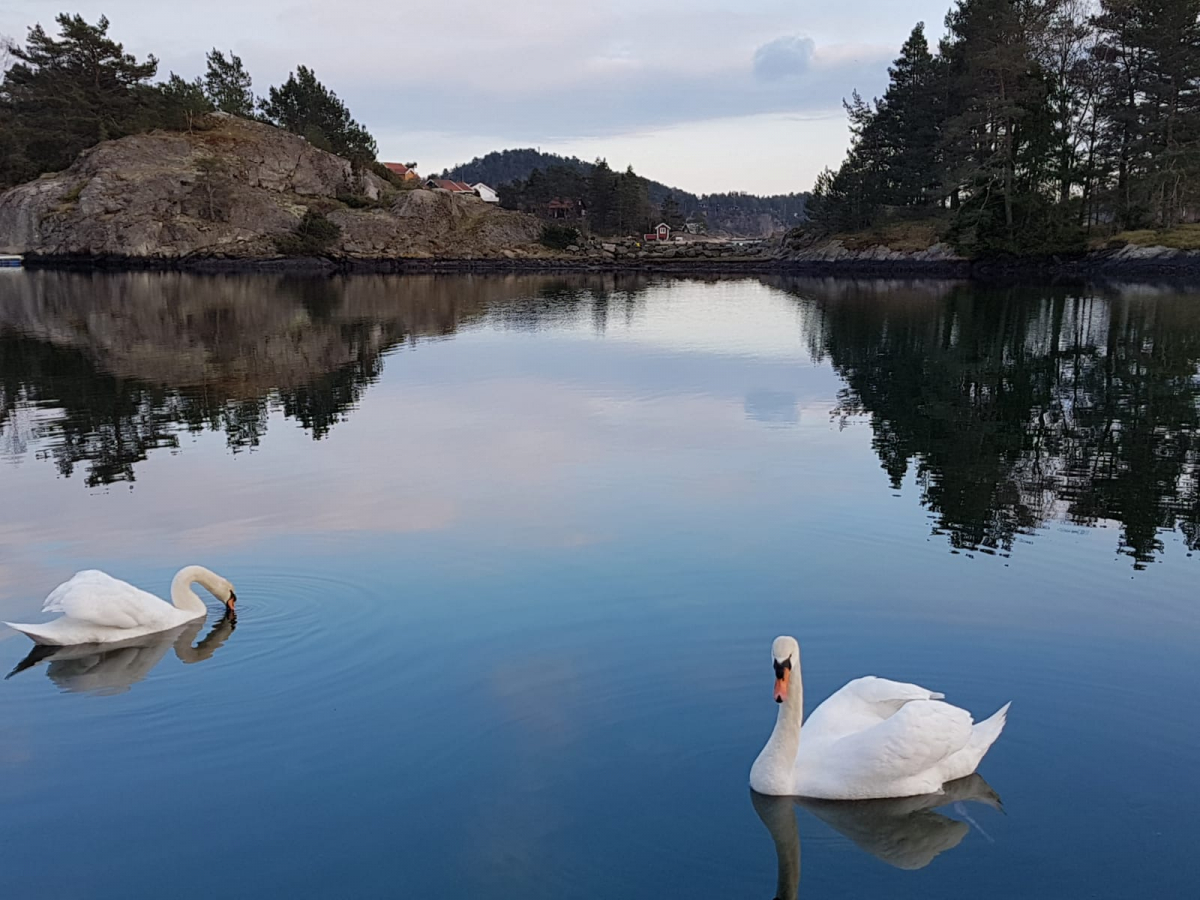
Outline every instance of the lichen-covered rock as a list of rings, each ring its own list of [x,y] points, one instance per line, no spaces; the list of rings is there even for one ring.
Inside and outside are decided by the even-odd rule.
[[[399,191],[371,172],[355,172],[349,161],[314,147],[301,137],[262,123],[216,113],[205,128],[191,133],[155,132],[103,143],[84,152],[68,170],[47,175],[0,195],[0,252],[56,256],[131,257],[166,260],[217,258],[252,259],[275,257],[275,238],[292,230],[309,208],[323,213],[342,228],[341,238],[328,252],[335,257],[374,259],[442,255],[455,258],[496,257],[503,248],[537,241],[541,227],[535,218],[499,209],[480,200],[421,190]],[[385,205],[377,209],[349,209],[336,198],[350,194]]]

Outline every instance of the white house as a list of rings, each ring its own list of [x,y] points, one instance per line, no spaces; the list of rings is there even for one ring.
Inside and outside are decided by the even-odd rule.
[[[489,186],[482,182],[472,185],[472,187],[479,197],[486,202],[493,203],[499,203],[499,198],[498,193]]]

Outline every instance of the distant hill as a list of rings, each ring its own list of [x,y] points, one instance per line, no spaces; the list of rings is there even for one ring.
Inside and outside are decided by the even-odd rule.
[[[787,230],[804,221],[807,193],[766,196],[738,193],[699,195],[646,178],[651,203],[658,207],[668,193],[674,197],[684,216],[705,217],[711,232],[721,232],[754,237],[764,237],[776,231]],[[594,164],[575,157],[567,157],[530,148],[521,148],[492,152],[443,172],[441,177],[461,180],[471,183],[483,182],[495,188],[507,183],[527,179],[536,168],[545,171],[552,167],[565,167],[589,174]]]

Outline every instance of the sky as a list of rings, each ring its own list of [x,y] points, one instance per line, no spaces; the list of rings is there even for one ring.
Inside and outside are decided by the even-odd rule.
[[[31,25],[39,22],[51,31],[55,14],[67,9],[95,22],[103,12],[111,21],[110,34],[140,59],[151,52],[160,60],[160,74],[201,75],[205,52],[214,46],[240,54],[260,93],[283,81],[297,64],[308,64],[376,138],[383,161],[416,161],[426,175],[496,149],[530,147],[590,159],[605,157],[617,169],[632,164],[639,173],[695,193],[739,190],[775,194],[809,189],[821,168],[838,165],[849,139],[841,101],[854,89],[873,97],[886,86],[887,66],[917,21],[926,21],[931,38],[939,37],[949,0],[691,0],[687,3],[567,0],[400,2],[346,0],[335,4],[302,0],[209,0],[205,4],[147,3],[142,0],[52,0],[0,0],[0,34],[22,41]]]

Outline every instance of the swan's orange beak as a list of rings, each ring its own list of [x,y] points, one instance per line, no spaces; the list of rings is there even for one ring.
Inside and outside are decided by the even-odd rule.
[[[237,598],[235,593],[231,591],[228,599],[225,603],[227,610],[231,613],[235,613],[235,606]]]
[[[791,671],[790,668],[780,668],[780,673],[775,680],[774,693],[774,698],[776,703],[781,703],[786,702]]]

